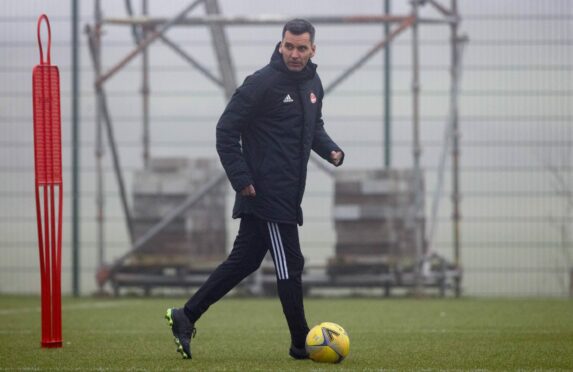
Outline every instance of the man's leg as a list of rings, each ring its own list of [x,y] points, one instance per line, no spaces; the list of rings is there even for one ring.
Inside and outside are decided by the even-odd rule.
[[[264,236],[260,236],[260,220],[254,217],[245,217],[241,219],[239,231],[234,243],[233,249],[227,259],[220,265],[215,270],[206,281],[193,296],[189,299],[184,308],[185,313],[193,324],[205,311],[237,285],[242,280],[257,269],[260,265],[268,249],[264,243]]]
[[[233,249],[227,259],[216,269],[199,289],[188,301],[183,309],[169,308],[165,316],[174,336],[178,352],[186,359],[191,357],[191,349],[190,345],[191,339],[195,332],[194,324],[207,309],[227,293],[243,279],[258,268],[263,259],[267,249],[260,227],[261,221],[254,218],[247,217],[241,220],[239,231],[234,243]]]
[[[268,238],[270,240],[272,256],[275,264],[278,292],[291,335],[291,356],[298,358],[303,358],[307,356],[304,350],[306,336],[309,330],[305,316],[303,303],[302,274],[304,266],[304,258],[301,252],[297,225],[293,224],[280,224],[267,222]]]

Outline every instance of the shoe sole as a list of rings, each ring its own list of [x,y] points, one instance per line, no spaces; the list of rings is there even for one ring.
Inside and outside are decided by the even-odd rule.
[[[298,354],[292,351],[294,350],[290,349],[289,350],[289,355],[293,358],[299,360],[310,359],[308,354]]]
[[[174,337],[174,341],[177,346],[177,348],[176,352],[180,353],[182,355],[183,359],[191,359],[191,357],[184,351],[182,346],[180,342],[177,337]],[[168,325],[171,329],[173,334],[173,327],[172,308],[168,308],[166,312],[165,317],[168,323]]]

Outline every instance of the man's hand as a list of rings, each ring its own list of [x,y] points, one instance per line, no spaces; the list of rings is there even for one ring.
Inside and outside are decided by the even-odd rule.
[[[250,197],[255,197],[256,195],[255,189],[253,185],[252,184],[246,187],[240,192],[241,196]]]
[[[340,151],[333,151],[330,153],[330,157],[332,162],[335,166],[338,166],[342,158],[342,152]]]

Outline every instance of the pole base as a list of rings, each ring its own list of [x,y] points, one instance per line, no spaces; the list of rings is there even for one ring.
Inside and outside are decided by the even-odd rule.
[[[41,345],[43,349],[44,348],[60,348],[63,346],[63,342],[61,340],[59,341],[42,341]]]

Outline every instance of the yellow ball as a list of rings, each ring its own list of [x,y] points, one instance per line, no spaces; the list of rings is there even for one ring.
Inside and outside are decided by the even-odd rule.
[[[338,363],[345,359],[349,353],[350,349],[349,338],[345,330],[338,324],[330,322],[324,322],[313,327],[309,332],[306,338],[306,349],[311,359],[316,362],[333,363]]]

